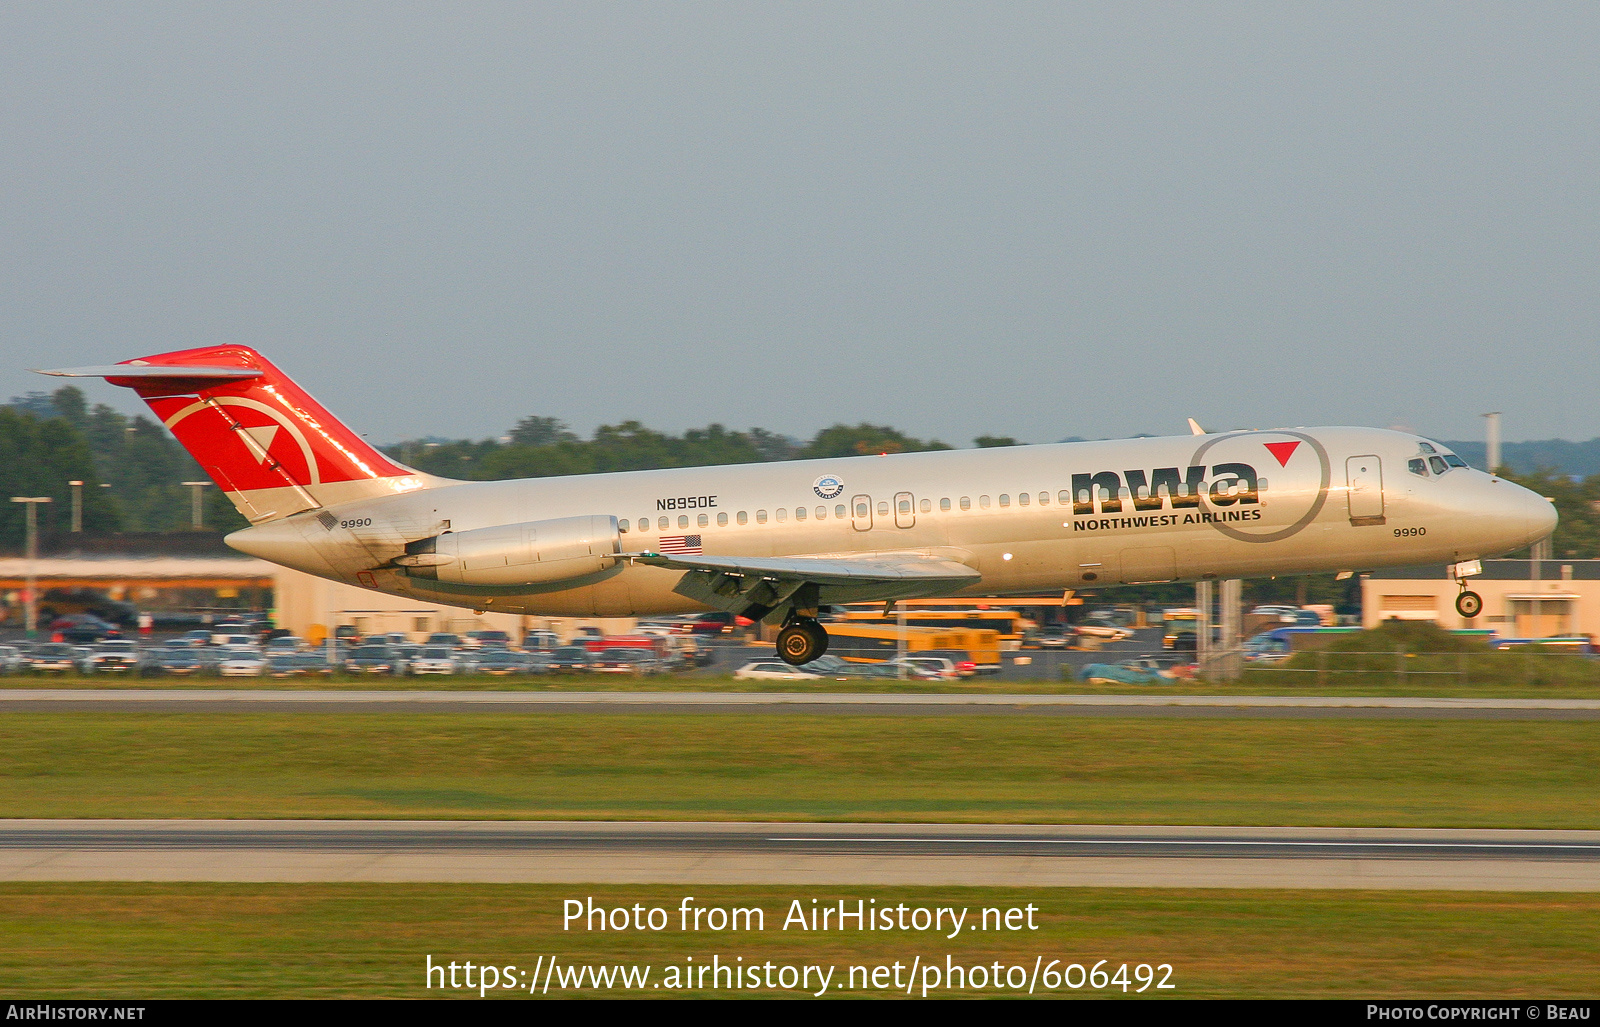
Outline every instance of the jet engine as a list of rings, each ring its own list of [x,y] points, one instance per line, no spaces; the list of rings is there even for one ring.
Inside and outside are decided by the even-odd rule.
[[[405,554],[393,562],[410,576],[460,584],[507,586],[542,584],[572,579],[609,568],[622,547],[616,517],[591,515],[517,523],[458,532],[449,531],[407,544]]]

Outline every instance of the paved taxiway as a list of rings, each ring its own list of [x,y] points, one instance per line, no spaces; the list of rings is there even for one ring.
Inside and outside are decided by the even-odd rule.
[[[0,689],[0,710],[107,710],[184,712],[319,711],[324,712],[508,712],[849,713],[882,715],[1025,714],[1094,716],[1443,718],[1545,720],[1600,719],[1600,699],[1536,699],[1381,697],[1006,694],[958,693],[876,693],[605,691],[536,692],[490,691],[222,689]]]
[[[154,821],[0,820],[0,880],[343,881],[883,885],[1143,886],[1531,890],[1600,891],[1600,831],[1564,831],[907,824],[314,821]]]

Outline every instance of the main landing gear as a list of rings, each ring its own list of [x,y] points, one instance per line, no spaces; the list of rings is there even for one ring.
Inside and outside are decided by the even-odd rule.
[[[777,639],[777,651],[780,658],[790,665],[798,666],[811,662],[826,653],[829,643],[828,634],[814,618],[795,615],[791,617],[779,633]]]

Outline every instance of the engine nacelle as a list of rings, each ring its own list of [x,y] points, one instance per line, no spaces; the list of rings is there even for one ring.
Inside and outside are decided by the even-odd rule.
[[[616,517],[590,515],[502,525],[460,532],[447,532],[407,544],[405,555],[394,560],[411,576],[461,584],[508,586],[551,583],[580,577],[609,568],[622,547]]]

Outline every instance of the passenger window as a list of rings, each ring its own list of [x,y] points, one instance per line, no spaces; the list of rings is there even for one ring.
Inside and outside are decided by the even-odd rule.
[[[897,504],[899,513],[904,514],[908,514],[912,512],[912,502],[908,499],[901,499]]]
[[[709,518],[707,514],[702,513],[697,516],[697,525],[700,527],[706,527],[709,523]]]
[[[807,510],[803,507],[797,507],[795,510],[795,519],[798,521],[804,521],[807,517]]]
[[[950,512],[952,504],[950,499],[946,497],[947,498],[940,498],[939,505],[941,512]]]
[[[835,506],[834,516],[839,519],[844,519],[846,516],[846,506],[841,504]]]
[[[1010,505],[1010,498],[1008,494],[1003,494],[999,496],[999,506],[1002,508],[1008,508]]]
[[[931,500],[927,499],[922,499],[919,503],[919,508],[922,513],[927,513],[931,512],[932,506]]]
[[[717,516],[717,523],[720,528],[728,525],[728,516],[726,512],[720,512]]]
[[[756,513],[756,524],[765,524],[767,521],[767,512],[764,510],[758,510]]]
[[[621,519],[619,522],[619,531],[623,533],[628,533],[630,523],[628,519]]]
[[[687,515],[679,515],[678,520],[678,527],[682,529],[689,527],[689,519]]]
[[[971,501],[969,497],[964,496],[960,498],[960,510],[967,511],[971,509]]]
[[[1425,461],[1421,458],[1413,458],[1408,461],[1408,470],[1412,473],[1427,478],[1428,474]]]
[[[1448,472],[1448,467],[1443,459],[1436,455],[1429,458],[1429,464],[1436,475],[1442,475]]]
[[[1018,505],[1025,507],[1029,505],[1031,500],[1030,494],[1023,493],[1018,495]]]
[[[865,503],[857,503],[855,506],[855,517],[865,519],[869,514],[869,506]]]
[[[826,519],[827,514],[826,507],[822,506],[818,506],[814,511],[815,519],[820,520]]]
[[[748,521],[748,516],[746,511],[739,511],[736,516],[736,520],[739,525],[746,525]]]
[[[1057,495],[1058,504],[1064,506],[1068,505],[1072,502],[1070,490],[1060,490]]]
[[[664,531],[670,527],[670,519],[666,516],[661,516],[658,520],[658,529]]]
[[[878,509],[877,511],[879,516],[888,516],[889,512],[889,504],[885,501],[880,501],[877,505]]]
[[[979,505],[981,509],[987,509],[990,507],[991,503],[990,497],[986,495],[979,496]]]
[[[784,508],[778,508],[775,512],[775,518],[778,523],[784,523],[787,519],[787,510]]]
[[[1039,505],[1044,506],[1049,505],[1050,497],[1048,492],[1041,492],[1038,496]]]

